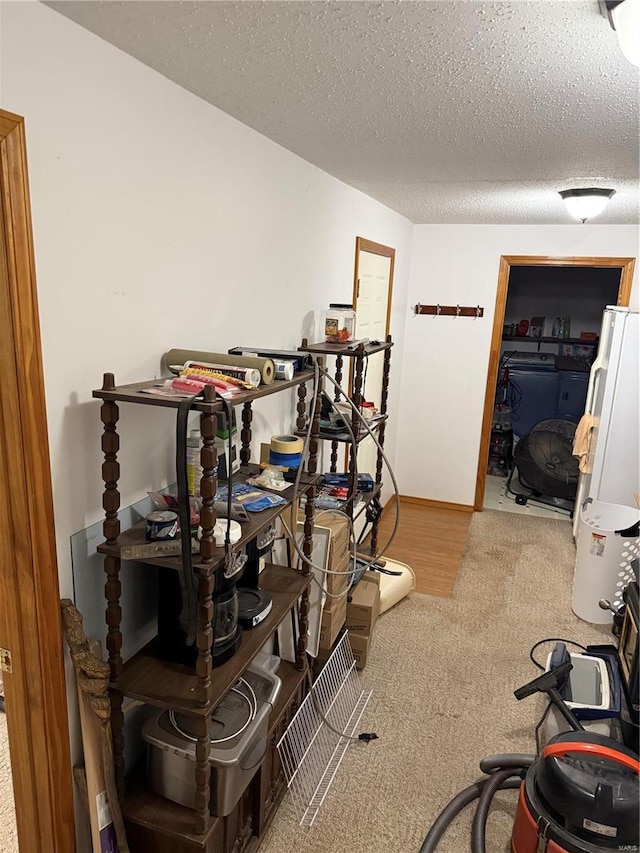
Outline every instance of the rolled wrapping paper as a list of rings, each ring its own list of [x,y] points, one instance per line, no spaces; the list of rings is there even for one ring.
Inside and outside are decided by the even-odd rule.
[[[205,362],[191,361],[187,361],[184,365],[185,371],[197,373],[201,371],[206,373],[211,372],[216,372],[240,380],[253,387],[258,387],[261,383],[262,379],[260,371],[255,368],[234,366],[226,364],[217,364]]]
[[[226,353],[217,353],[184,349],[171,349],[162,356],[161,367],[168,372],[170,365],[183,365],[189,361],[205,362],[213,364],[227,365],[233,367],[253,368],[259,371],[262,384],[269,385],[275,380],[275,368],[273,359],[248,356],[239,356]]]
[[[301,462],[304,443],[302,438],[294,435],[282,435],[278,436],[273,436],[271,440],[269,460],[270,464],[283,467],[298,468]]]

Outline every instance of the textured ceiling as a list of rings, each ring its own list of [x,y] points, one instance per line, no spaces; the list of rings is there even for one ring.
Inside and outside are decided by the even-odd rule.
[[[639,127],[639,70],[627,62],[618,48],[616,35],[600,12],[597,0],[522,0],[498,2],[459,0],[384,2],[254,2],[135,0],[100,2],[49,2],[46,4],[308,161],[418,223],[462,223],[565,224],[571,221],[556,191],[575,186],[605,186],[618,190],[607,209],[594,223],[638,223]]]

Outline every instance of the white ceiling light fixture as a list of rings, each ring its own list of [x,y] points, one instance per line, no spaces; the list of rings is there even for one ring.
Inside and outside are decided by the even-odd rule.
[[[604,0],[604,11],[612,27],[616,31],[620,48],[626,59],[635,66],[640,67],[640,0]]]
[[[558,192],[566,204],[568,212],[574,217],[580,220],[584,223],[588,220],[602,213],[606,207],[610,199],[615,193],[613,189],[593,188],[581,188],[579,189],[570,189]]]

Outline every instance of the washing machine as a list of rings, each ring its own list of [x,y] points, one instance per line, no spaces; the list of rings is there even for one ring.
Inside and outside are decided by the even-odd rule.
[[[589,372],[579,371],[581,372],[560,370],[559,375],[558,400],[557,417],[569,420],[577,425],[585,410]]]
[[[527,435],[536,424],[543,420],[557,418],[560,383],[560,374],[556,371],[555,358],[552,353],[524,352],[515,352],[503,355],[502,366],[508,368],[510,381],[516,386],[511,388],[512,426],[514,434],[518,439]]]

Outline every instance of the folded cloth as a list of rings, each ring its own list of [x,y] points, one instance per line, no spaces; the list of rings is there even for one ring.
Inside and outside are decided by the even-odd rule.
[[[577,425],[574,437],[572,455],[579,459],[579,471],[582,473],[589,473],[588,464],[588,457],[592,433],[594,426],[594,419],[591,414],[585,413]]]

